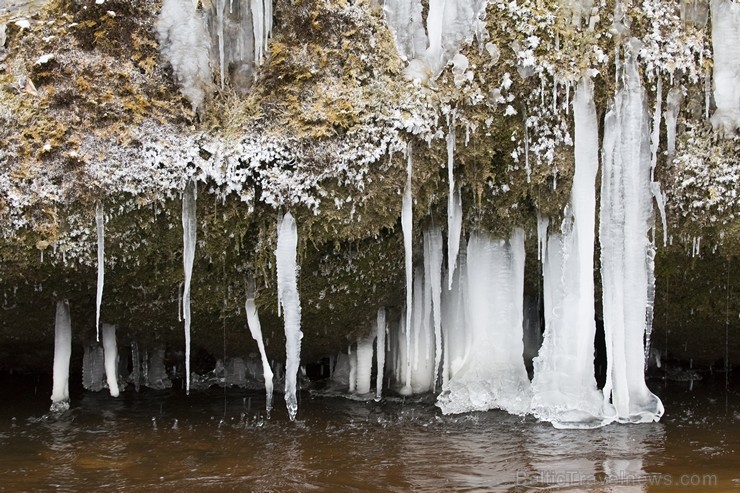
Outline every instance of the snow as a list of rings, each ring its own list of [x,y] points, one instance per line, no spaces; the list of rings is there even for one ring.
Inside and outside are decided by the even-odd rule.
[[[538,229],[544,280],[543,285],[545,327],[544,341],[537,357],[533,360],[534,376],[532,383],[532,413],[539,419],[551,422],[556,428],[590,428],[604,425],[610,421],[603,410],[603,396],[597,389],[594,373],[594,339],[596,331],[594,313],[594,278],[595,181],[598,168],[598,126],[591,79],[584,77],[577,86],[573,104],[575,127],[575,172],[570,200],[559,233],[547,234],[548,221],[539,218]]]
[[[413,221],[412,182],[413,166],[411,145],[409,144],[407,151],[407,179],[403,194],[401,225],[403,233],[404,247],[405,281],[406,281],[405,328],[406,337],[405,350],[406,350],[405,361],[407,365],[411,365],[411,336],[412,320],[413,298]],[[412,392],[411,385],[411,372],[407,370],[405,386],[400,393],[407,395]]]
[[[467,287],[464,300],[467,307],[467,328],[470,332],[470,337],[466,339],[466,355],[461,366],[444,386],[436,404],[445,414],[487,410],[497,408],[519,415],[525,415],[530,409],[530,385],[523,359],[523,292],[524,270],[524,232],[516,229],[509,240],[496,239],[484,233],[476,232],[472,234],[468,243],[466,259],[467,269],[463,280]]]
[[[717,108],[711,118],[712,127],[721,135],[732,136],[740,129],[740,84],[738,84],[738,74],[740,74],[740,49],[740,4],[733,0],[711,0],[712,25],[713,65],[713,96]]]
[[[98,203],[95,210],[96,220],[97,244],[97,279],[96,302],[96,340],[100,341],[100,316],[104,285],[104,268],[105,262],[104,239],[105,223],[104,212],[102,204]]]
[[[191,339],[191,283],[197,236],[196,206],[197,196],[197,188],[194,182],[190,182],[183,191],[182,200],[183,253],[184,281],[182,305],[184,323],[185,345],[185,351],[186,393],[189,393],[191,376],[190,369]]]
[[[108,388],[112,397],[119,397],[118,374],[118,354],[116,336],[116,326],[109,324],[102,324],[102,338],[104,354],[104,365]]]
[[[249,286],[245,306],[248,327],[253,338],[257,343],[260,354],[265,384],[266,400],[266,409],[269,414],[272,408],[273,386],[273,374],[266,354],[261,325],[257,308],[254,297],[254,285]],[[254,284],[252,279],[248,284]]]
[[[69,370],[71,354],[71,346],[72,340],[70,310],[68,300],[58,300],[56,307],[54,352],[53,373],[53,382],[51,398],[52,402],[51,411],[56,412],[66,411],[69,407]]]
[[[649,276],[648,259],[652,246],[648,238],[653,219],[652,196],[650,184],[651,162],[649,119],[646,107],[646,95],[639,76],[635,53],[628,53],[623,68],[622,86],[605,118],[604,128],[599,237],[601,249],[604,321],[607,353],[607,378],[604,390],[605,408],[611,400],[618,422],[655,422],[663,415],[663,406],[659,398],[652,394],[645,384],[644,369],[644,339],[649,308]]]
[[[291,420],[295,420],[298,408],[298,403],[296,395],[297,376],[300,364],[300,354],[302,334],[301,329],[301,308],[297,282],[298,271],[297,260],[297,248],[298,240],[297,225],[291,213],[289,212],[279,220],[276,254],[278,297],[279,303],[282,308],[286,341],[285,398],[288,413]]]
[[[382,397],[383,381],[385,373],[385,357],[386,349],[385,345],[386,337],[386,311],[384,307],[382,307],[378,310],[376,322],[376,374],[376,389],[375,400],[379,401]]]

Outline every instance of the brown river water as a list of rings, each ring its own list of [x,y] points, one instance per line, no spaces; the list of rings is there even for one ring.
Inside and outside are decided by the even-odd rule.
[[[297,422],[289,422],[281,397],[276,394],[276,408],[266,420],[263,393],[255,391],[212,389],[187,396],[181,391],[128,390],[115,400],[104,392],[92,393],[73,388],[71,409],[60,416],[48,416],[50,381],[39,377],[0,379],[0,491],[328,491],[332,492],[389,491],[559,491],[618,492],[740,491],[740,397],[735,384],[727,391],[724,376],[690,383],[651,382],[651,387],[665,401],[666,413],[660,423],[645,425],[611,425],[599,430],[556,430],[550,425],[496,411],[444,417],[431,401],[387,398],[380,402],[363,402],[302,391]]]

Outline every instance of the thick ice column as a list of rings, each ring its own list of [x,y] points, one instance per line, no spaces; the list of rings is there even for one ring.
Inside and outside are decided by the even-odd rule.
[[[96,339],[100,341],[100,317],[104,283],[104,265],[105,261],[104,244],[104,237],[105,221],[102,203],[98,202],[96,206],[96,222],[97,244],[97,278],[96,301]]]
[[[357,386],[357,351],[353,352],[350,345],[348,349],[349,368],[348,387],[348,391],[351,393],[355,393]]]
[[[402,215],[401,219],[404,242],[404,252],[406,287],[405,326],[406,342],[406,364],[411,365],[411,333],[412,323],[411,323],[413,304],[413,219],[412,178],[413,171],[412,150],[410,143],[407,149],[407,180],[403,194],[402,211]],[[411,381],[411,372],[407,370],[405,384],[399,393],[407,395],[412,394]]]
[[[266,398],[266,409],[269,414],[272,408],[273,386],[273,374],[266,354],[259,316],[254,297],[254,281],[250,279],[248,282],[247,296],[245,306],[248,327],[253,338],[256,342],[260,353],[265,384]]]
[[[386,312],[384,307],[382,307],[378,310],[376,324],[376,394],[375,398],[378,402],[382,396],[383,380],[385,372],[385,354],[386,350],[385,346],[386,336]]]
[[[297,413],[298,405],[296,394],[297,376],[300,364],[300,354],[302,334],[301,329],[301,307],[297,284],[297,246],[298,238],[296,222],[291,214],[287,213],[279,222],[276,254],[277,276],[279,303],[282,307],[286,340],[285,398],[290,419],[294,420]]]
[[[410,377],[412,393],[417,394],[423,393],[433,390],[433,361],[434,357],[433,332],[431,321],[432,307],[431,289],[425,280],[424,269],[418,267],[415,272],[414,285],[414,296],[412,312],[412,360],[410,372]]]
[[[455,376],[462,367],[471,346],[470,335],[466,322],[465,283],[467,279],[465,254],[459,256],[457,269],[452,277],[452,289],[443,293],[443,327],[445,344],[444,349],[444,355],[445,367],[442,372],[443,388],[451,378]]]
[[[470,336],[466,357],[461,367],[443,388],[436,405],[446,414],[500,408],[515,414],[524,414],[530,410],[530,386],[523,359],[523,288],[525,251],[523,230],[516,230],[508,241],[494,239],[483,233],[472,234],[467,247],[466,292],[467,320]]]
[[[103,349],[98,343],[93,343],[85,346],[83,357],[83,372],[82,377],[84,389],[96,392],[102,390],[105,386],[105,367]]]
[[[607,354],[607,377],[604,393],[605,400],[611,399],[619,422],[656,422],[663,414],[663,404],[647,387],[644,376],[644,340],[648,302],[649,277],[648,256],[652,246],[647,234],[653,223],[652,194],[650,184],[651,159],[649,118],[646,106],[646,99],[637,68],[636,53],[630,53],[624,65],[623,86],[617,94],[613,106],[605,116],[599,234],[601,250],[604,319]]]
[[[542,255],[546,332],[538,357],[533,361],[534,369],[532,411],[537,418],[548,421],[561,428],[584,428],[601,426],[610,420],[604,416],[603,396],[597,389],[594,373],[594,339],[595,335],[593,266],[595,215],[595,180],[598,168],[598,127],[593,95],[593,87],[589,78],[583,78],[577,87],[573,104],[575,125],[575,173],[570,199],[560,233],[552,234],[545,240]]]
[[[190,304],[191,290],[191,283],[197,236],[196,207],[197,193],[197,189],[194,182],[189,182],[183,193],[182,204],[183,246],[184,283],[183,294],[183,310],[185,341],[185,361],[186,393],[189,393],[191,376],[190,371],[191,333],[191,308]]]
[[[51,400],[52,400],[51,411],[56,412],[60,412],[69,409],[69,367],[71,355],[71,322],[69,305],[67,300],[61,300],[57,302],[56,310],[54,358],[53,369],[53,382]]]
[[[369,394],[371,387],[371,379],[373,355],[373,345],[375,338],[375,333],[369,336],[358,340],[356,354],[356,383],[355,392],[358,394]]]
[[[428,295],[431,299],[431,314],[435,340],[433,377],[432,390],[434,390],[439,373],[442,359],[442,330],[441,311],[442,272],[443,252],[443,242],[441,230],[437,227],[431,227],[424,232],[425,277],[426,283],[430,291]]]
[[[733,136],[740,128],[740,49],[740,3],[733,0],[711,0],[712,28],[713,64],[713,77],[714,99],[717,108],[711,118],[711,122],[715,130],[724,135]]]
[[[116,329],[115,325],[107,324],[102,324],[102,333],[104,356],[105,372],[108,386],[111,396],[115,397],[119,397],[118,374],[118,354],[116,336]]]

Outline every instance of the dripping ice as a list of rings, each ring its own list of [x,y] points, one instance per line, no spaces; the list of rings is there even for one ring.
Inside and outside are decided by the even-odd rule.
[[[97,279],[96,302],[96,340],[100,341],[100,321],[101,307],[103,295],[104,283],[104,275],[105,253],[104,246],[105,220],[103,206],[99,202],[96,207],[96,222],[97,244]]]
[[[278,302],[282,309],[286,342],[285,395],[285,399],[290,419],[294,421],[298,408],[298,403],[296,393],[297,379],[300,363],[300,354],[302,334],[301,329],[301,308],[297,284],[297,246],[298,238],[296,222],[291,214],[287,213],[279,221],[276,254],[278,294]]]
[[[400,393],[407,395],[411,393],[411,373],[408,368],[411,363],[411,338],[413,295],[413,228],[412,175],[413,171],[412,152],[410,143],[407,152],[407,179],[403,195],[401,224],[403,233],[404,249],[405,278],[406,282],[405,288],[406,292],[405,315],[405,354],[404,361],[407,366],[405,373],[405,383]]]
[[[197,189],[194,182],[190,182],[186,187],[183,193],[182,204],[183,248],[183,256],[184,278],[182,302],[182,310],[184,322],[185,346],[185,362],[186,392],[190,392],[190,381],[191,377],[190,368],[191,340],[191,283],[197,236],[196,207],[197,193]]]
[[[273,373],[266,354],[259,316],[254,297],[255,291],[254,280],[250,278],[248,281],[247,294],[245,306],[248,327],[253,338],[257,343],[260,354],[265,384],[266,400],[266,409],[269,414],[272,408],[273,386]]]

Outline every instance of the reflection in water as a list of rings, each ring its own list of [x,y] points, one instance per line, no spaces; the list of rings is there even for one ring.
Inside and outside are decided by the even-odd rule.
[[[557,430],[546,424],[496,411],[444,417],[430,402],[387,399],[381,403],[356,401],[340,398],[316,398],[304,393],[300,415],[294,424],[278,411],[268,421],[264,414],[264,393],[215,390],[185,396],[175,391],[124,392],[117,400],[102,392],[73,396],[71,409],[59,417],[41,416],[48,408],[47,395],[19,395],[17,402],[0,402],[0,476],[7,491],[59,489],[69,491],[105,489],[115,491],[179,490],[324,491],[567,491],[632,492],[677,491],[660,480],[671,479],[676,484],[682,474],[714,473],[718,482],[714,488],[699,488],[695,491],[728,491],[740,485],[740,442],[735,433],[738,396],[732,393],[729,413],[724,412],[724,399],[670,388],[661,392],[671,411],[661,423],[646,425],[614,425],[595,430]]]

